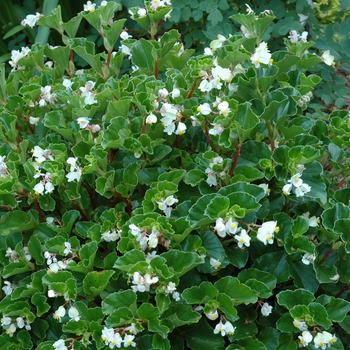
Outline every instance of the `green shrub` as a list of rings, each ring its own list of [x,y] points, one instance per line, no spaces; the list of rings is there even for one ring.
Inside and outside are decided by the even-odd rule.
[[[349,348],[349,221],[349,119],[347,110],[335,110],[329,115],[308,113],[307,109],[314,90],[322,78],[307,71],[318,64],[333,66],[333,57],[328,50],[320,56],[310,52],[314,44],[295,32],[284,38],[284,48],[270,52],[264,39],[275,18],[266,8],[259,16],[248,7],[248,13],[234,15],[229,19],[244,26],[244,34],[220,35],[201,53],[184,47],[180,33],[174,29],[164,31],[164,20],[172,8],[158,2],[145,2],[146,11],[135,6],[127,9],[148,38],[131,38],[119,13],[126,9],[112,1],[93,8],[91,3],[71,19],[63,20],[59,6],[49,15],[39,16],[37,24],[56,30],[63,44],[55,47],[40,43],[11,53],[11,73],[6,77],[4,64],[0,66],[0,263],[2,290],[0,305],[1,322],[0,349],[97,349],[134,347],[140,349],[295,349],[299,347],[340,349]],[[101,37],[96,40],[77,36],[83,18]],[[95,42],[101,40],[103,50],[97,50]]]

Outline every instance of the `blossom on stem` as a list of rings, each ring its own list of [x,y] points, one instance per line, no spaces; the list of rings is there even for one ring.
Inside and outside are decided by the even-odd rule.
[[[266,64],[270,64],[271,62],[271,54],[269,50],[268,49],[266,42],[261,42],[257,48],[256,49],[254,53],[251,57],[250,59],[257,69],[260,65],[260,63]]]
[[[211,266],[215,269],[219,269],[220,265],[221,267],[221,262],[219,260],[212,258],[210,258],[210,262],[209,260]]]
[[[96,4],[92,3],[91,1],[87,1],[86,5],[85,3],[84,6],[84,11],[94,12],[95,10]]]
[[[24,26],[29,26],[30,28],[34,28],[32,27],[36,26],[37,21],[43,16],[39,13],[37,11],[35,15],[30,14],[26,16],[26,18],[21,21],[21,25]]]
[[[333,66],[335,65],[334,58],[335,57],[331,55],[329,50],[326,50],[322,55],[320,58],[321,58],[321,59],[326,65]]]
[[[271,306],[266,302],[262,305],[261,310],[261,312],[263,316],[267,317],[268,315],[272,313],[272,306]]]
[[[65,308],[62,306],[60,306],[55,312],[53,318],[59,321],[60,322],[61,322],[61,318],[65,316],[66,312]]]
[[[311,342],[313,338],[311,333],[308,331],[303,331],[301,336],[298,336],[300,343],[299,342],[299,347],[307,347],[310,342]]]
[[[218,312],[215,308],[215,310],[211,310],[209,313],[205,314],[208,319],[212,320],[216,320],[219,316]]]
[[[246,230],[242,229],[239,235],[235,235],[234,237],[237,241],[238,245],[239,248],[243,248],[243,244],[244,245],[249,248],[250,244],[251,237],[248,235]]]
[[[214,229],[220,237],[225,237],[227,233],[227,228],[225,224],[223,219],[222,218],[218,218],[216,221],[216,226],[215,224]]]
[[[308,329],[306,322],[294,319],[293,321],[293,325],[301,331],[307,331]]]
[[[279,228],[276,221],[269,221],[264,223],[263,223],[261,227],[259,227],[257,235],[258,240],[259,240],[266,245],[267,243],[269,244],[273,244],[274,234],[279,232]]]
[[[69,349],[65,346],[65,341],[63,339],[59,339],[59,340],[53,343],[53,346],[55,350],[65,350]]]
[[[316,258],[316,256],[314,254],[306,253],[302,256],[302,263],[306,264],[304,265],[310,265],[308,264],[313,263]]]

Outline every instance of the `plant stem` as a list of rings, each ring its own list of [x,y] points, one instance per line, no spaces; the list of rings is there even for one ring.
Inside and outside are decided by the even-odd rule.
[[[325,254],[319,262],[318,265],[319,266],[324,262],[333,251],[333,248],[330,248]]]
[[[205,125],[203,129],[203,132],[207,139],[207,140],[209,143],[211,147],[214,152],[217,152],[215,147],[210,137],[207,126]]]
[[[345,285],[341,290],[335,297],[335,298],[339,298],[343,293],[350,289],[350,286],[349,285]]]
[[[40,221],[43,222],[45,221],[43,215],[43,214],[37,199],[38,198],[34,197],[33,200],[39,215]]]
[[[196,78],[194,81],[190,91],[189,92],[186,98],[187,99],[191,98],[193,94],[193,93],[195,90],[197,83],[200,79],[201,78]]]
[[[236,141],[234,142],[236,150],[232,164],[229,175],[231,176],[229,177],[232,177],[236,166],[237,165],[238,157],[239,159],[241,145],[239,145]]]

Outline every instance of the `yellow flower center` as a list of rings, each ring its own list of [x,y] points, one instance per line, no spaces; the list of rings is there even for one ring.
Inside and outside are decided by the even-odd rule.
[[[276,233],[278,233],[280,230],[279,226],[276,226],[275,230],[273,231]]]

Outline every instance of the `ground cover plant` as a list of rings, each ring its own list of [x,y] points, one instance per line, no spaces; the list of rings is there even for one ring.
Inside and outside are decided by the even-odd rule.
[[[271,52],[265,34],[275,17],[270,9],[257,14],[249,7],[231,18],[242,31],[233,35],[219,34],[199,55],[184,47],[180,33],[173,29],[164,32],[164,21],[170,20],[171,2],[154,0],[128,9],[130,17],[148,34],[139,39],[133,38],[118,14],[123,9],[118,2],[102,1],[99,6],[88,1],[75,17],[64,22],[59,5],[48,15],[32,14],[21,25],[45,27],[57,32],[63,43],[57,46],[39,43],[11,52],[9,76],[4,65],[0,66],[0,215],[1,322],[0,349],[106,349],[120,348],[155,349],[344,349],[349,347],[350,231],[349,184],[349,112],[336,109],[330,114],[312,112],[308,107],[316,86],[322,83],[319,75],[310,73],[310,69],[321,64],[333,70],[334,58],[328,50],[316,55],[307,32],[290,28],[284,39],[284,47]],[[104,49],[97,53],[95,43],[77,35],[81,23],[88,23],[99,35]]]

